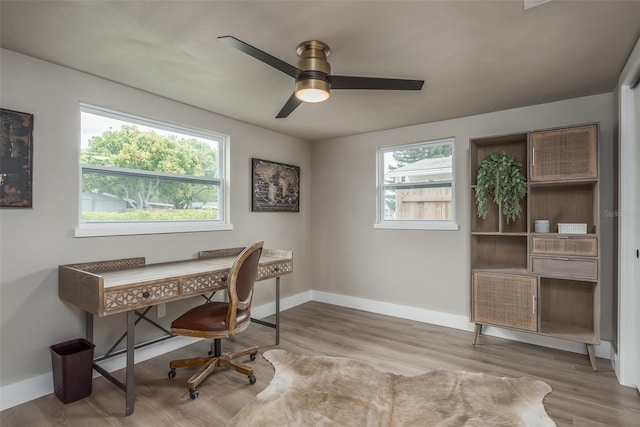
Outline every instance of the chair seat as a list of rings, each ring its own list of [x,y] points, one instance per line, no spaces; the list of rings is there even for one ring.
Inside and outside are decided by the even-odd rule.
[[[177,360],[171,360],[170,365],[169,378],[174,378],[176,374],[176,368],[200,366],[200,368],[187,382],[190,398],[195,399],[198,395],[198,386],[218,367],[229,368],[248,376],[250,384],[257,382],[252,368],[233,361],[238,357],[249,355],[251,360],[255,360],[258,350],[257,346],[231,352],[221,353],[221,339],[231,337],[247,328],[250,324],[251,318],[250,311],[259,260],[262,252],[263,242],[259,241],[247,247],[238,254],[227,276],[228,281],[227,290],[228,302],[211,302],[192,308],[173,321],[171,325],[171,333],[175,335],[215,339],[208,356]]]
[[[211,302],[193,308],[183,314],[172,322],[171,327],[172,331],[174,330],[179,331],[180,335],[185,335],[187,331],[193,331],[195,336],[209,336],[224,335],[228,331],[228,327],[226,323],[226,318],[228,310],[228,303],[224,302]],[[245,323],[250,321],[250,311],[238,309],[236,315],[236,322],[238,328]]]

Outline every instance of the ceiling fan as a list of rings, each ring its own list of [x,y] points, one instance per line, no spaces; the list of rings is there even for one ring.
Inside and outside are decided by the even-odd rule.
[[[329,46],[322,42],[313,40],[300,43],[297,49],[297,53],[300,59],[295,67],[232,36],[217,37],[226,44],[259,60],[279,70],[295,79],[295,90],[275,118],[287,118],[302,102],[321,102],[329,99],[330,89],[403,90],[421,90],[424,82],[423,80],[414,80],[368,77],[331,75],[331,67],[327,60],[330,53]]]

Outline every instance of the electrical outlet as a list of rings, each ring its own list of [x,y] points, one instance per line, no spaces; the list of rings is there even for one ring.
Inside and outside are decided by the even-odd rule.
[[[166,303],[161,303],[156,306],[157,312],[157,318],[161,318],[166,316]]]

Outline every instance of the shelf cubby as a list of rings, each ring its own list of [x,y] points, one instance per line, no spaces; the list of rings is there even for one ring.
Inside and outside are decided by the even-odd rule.
[[[528,231],[527,228],[527,197],[525,196],[520,202],[521,211],[521,215],[514,221],[507,223],[506,219],[504,215],[500,215],[500,227],[502,232],[509,233],[525,233]]]
[[[534,230],[534,221],[544,219],[549,220],[550,232],[556,233],[558,229],[558,223],[582,223],[587,224],[587,234],[596,234],[597,212],[597,205],[595,183],[582,183],[547,185],[531,185],[529,191],[530,216],[529,216],[530,230]]]
[[[473,235],[471,252],[472,256],[471,263],[472,269],[506,269],[527,271],[527,235]]]
[[[502,152],[515,159],[522,165],[522,174],[527,177],[527,170],[528,166],[527,159],[527,133],[523,134],[515,134],[493,137],[477,138],[470,140],[470,146],[471,168],[472,173],[471,180],[472,185],[476,185],[476,177],[478,168],[483,160],[493,154]]]
[[[540,333],[582,342],[595,342],[595,331],[598,326],[594,315],[597,302],[597,286],[596,282],[542,277],[540,280],[539,297]]]
[[[471,232],[492,232],[496,233],[500,232],[499,207],[492,201],[494,200],[489,196],[489,201],[487,206],[488,210],[486,218],[483,219],[478,216],[477,206],[475,200],[475,187],[473,187],[471,193],[471,205],[472,209],[471,228]]]

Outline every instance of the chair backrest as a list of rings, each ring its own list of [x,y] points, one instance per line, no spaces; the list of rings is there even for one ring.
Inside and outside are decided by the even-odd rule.
[[[262,251],[264,242],[260,241],[247,247],[238,255],[229,272],[228,279],[228,287],[229,307],[226,322],[231,335],[234,333],[236,325],[236,316],[237,310],[250,310],[251,306],[258,265]]]

